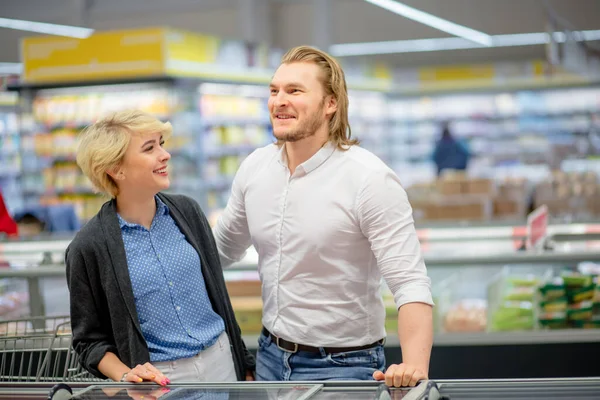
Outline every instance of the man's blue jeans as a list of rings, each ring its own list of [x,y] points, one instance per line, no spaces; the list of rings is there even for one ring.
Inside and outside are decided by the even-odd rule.
[[[382,344],[368,349],[341,353],[333,353],[327,354],[322,348],[320,353],[301,351],[294,353],[288,352],[279,348],[270,336],[261,334],[258,341],[259,347],[257,353],[256,378],[259,381],[306,381],[329,380],[373,380],[372,374],[377,370],[384,371],[385,365],[385,356]]]

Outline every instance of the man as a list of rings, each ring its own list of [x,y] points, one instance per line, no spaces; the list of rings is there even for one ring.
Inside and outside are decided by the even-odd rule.
[[[411,207],[397,177],[383,162],[351,140],[348,119],[348,99],[344,73],[336,61],[324,52],[305,46],[291,49],[284,57],[271,82],[268,106],[277,143],[256,150],[242,164],[234,180],[230,199],[215,228],[215,236],[222,263],[225,267],[241,259],[252,243],[259,255],[258,268],[262,283],[264,333],[260,336],[256,373],[259,380],[382,379],[390,386],[413,386],[419,380],[427,378],[432,339],[432,302],[430,286],[413,223]],[[385,360],[383,350],[385,312],[380,293],[381,275],[393,293],[398,309],[399,334],[403,358],[403,364],[390,366],[384,375]]]

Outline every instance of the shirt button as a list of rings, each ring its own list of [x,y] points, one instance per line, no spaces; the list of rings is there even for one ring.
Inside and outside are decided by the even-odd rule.
[[[169,286],[173,287],[171,286],[173,286],[173,282],[169,282]]]
[[[180,305],[179,307],[178,305],[176,308],[177,311],[180,311],[181,309]]]

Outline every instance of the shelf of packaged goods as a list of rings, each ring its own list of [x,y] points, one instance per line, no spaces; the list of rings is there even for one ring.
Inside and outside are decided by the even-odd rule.
[[[227,116],[208,116],[202,118],[201,123],[204,127],[217,126],[236,126],[259,125],[269,125],[270,121],[268,116],[262,117],[249,117]]]
[[[358,123],[370,123],[406,125],[431,124],[437,125],[444,121],[449,120],[456,122],[497,123],[513,122],[525,124],[530,122],[531,119],[550,119],[580,117],[586,117],[598,110],[593,109],[588,110],[569,111],[550,113],[549,112],[539,113],[528,111],[523,111],[518,113],[502,115],[496,114],[485,115],[481,114],[454,116],[420,117],[400,116],[379,117],[361,116],[356,116],[351,118],[351,122]]]
[[[214,149],[206,150],[204,157],[208,159],[209,158],[218,158],[230,156],[244,156],[248,155],[258,148],[267,145],[266,144],[249,145],[251,144],[233,145],[224,145]]]

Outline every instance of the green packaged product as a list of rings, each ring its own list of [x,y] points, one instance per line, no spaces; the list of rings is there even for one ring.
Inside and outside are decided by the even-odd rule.
[[[567,289],[567,296],[570,303],[578,303],[587,300],[591,300],[594,298],[595,286],[593,283],[587,286],[578,288],[572,287]]]
[[[508,289],[504,297],[505,300],[512,301],[533,301],[535,293],[535,287],[513,287]]]
[[[552,329],[564,329],[568,327],[567,315],[566,312],[545,312],[540,314],[539,318],[539,322],[542,327]]]
[[[591,301],[582,301],[582,302],[569,305],[567,309],[567,316],[569,320],[574,321],[589,320],[592,318],[593,304]]]
[[[527,275],[525,276],[515,276],[509,277],[508,276],[507,281],[514,286],[523,287],[534,287],[539,285],[539,279],[536,277],[532,275]]]
[[[596,279],[596,286],[594,292],[593,302],[600,305],[600,284],[598,281],[598,279]]]
[[[494,314],[491,323],[493,331],[527,330],[533,329],[534,325],[534,315],[533,304],[530,302],[506,301],[500,307]]]
[[[499,321],[494,321],[491,328],[495,331],[504,331],[527,330],[533,330],[535,325],[533,316],[523,316],[515,318]]]
[[[560,298],[554,299],[540,302],[540,307],[541,311],[547,313],[562,312],[566,312],[568,305],[568,301],[566,297],[562,297]]]
[[[563,278],[564,282],[567,287],[587,287],[593,283],[593,277],[590,275],[586,275],[582,274],[577,271],[566,270],[561,273],[561,277]]]
[[[596,317],[589,320],[573,321],[572,324],[574,328],[585,329],[600,329],[600,317]]]
[[[565,286],[564,281],[561,277],[555,277],[550,281],[539,287],[540,294],[542,295],[545,300],[550,300],[562,297],[566,295],[566,290]]]

